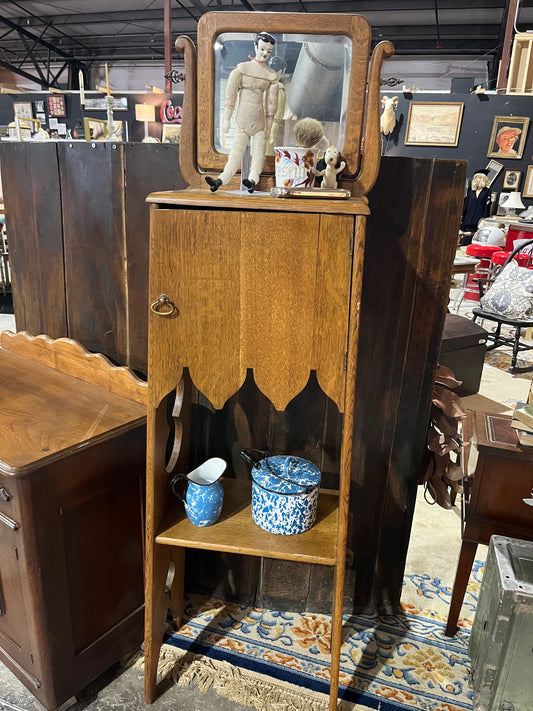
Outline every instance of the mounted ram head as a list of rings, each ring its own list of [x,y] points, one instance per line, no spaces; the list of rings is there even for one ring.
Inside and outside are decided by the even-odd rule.
[[[385,135],[391,134],[396,124],[396,117],[395,112],[397,108],[399,101],[398,97],[394,97],[390,98],[384,95],[381,100],[383,111],[380,120],[380,126],[381,132]]]

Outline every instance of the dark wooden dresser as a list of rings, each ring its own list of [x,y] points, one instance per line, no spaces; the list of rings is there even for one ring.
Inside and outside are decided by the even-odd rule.
[[[143,590],[141,490],[145,465],[145,385],[127,369],[114,367],[100,354],[90,354],[70,339],[33,338],[25,334],[0,333],[0,593],[0,659],[48,710],[57,708],[141,642],[143,634]]]

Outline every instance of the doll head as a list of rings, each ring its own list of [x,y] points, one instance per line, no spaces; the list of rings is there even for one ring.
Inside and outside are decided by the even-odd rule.
[[[476,172],[472,179],[472,190],[478,190],[489,186],[489,180],[488,176],[484,173],[480,172]]]
[[[256,54],[255,57],[256,61],[263,63],[267,62],[271,55],[275,44],[275,39],[269,33],[263,32],[259,32],[255,38],[254,45]]]

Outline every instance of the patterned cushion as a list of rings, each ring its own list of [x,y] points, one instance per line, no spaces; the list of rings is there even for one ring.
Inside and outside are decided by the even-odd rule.
[[[481,306],[486,310],[513,319],[522,319],[533,318],[533,270],[518,266],[516,261],[512,260],[499,274],[490,288],[480,301]]]

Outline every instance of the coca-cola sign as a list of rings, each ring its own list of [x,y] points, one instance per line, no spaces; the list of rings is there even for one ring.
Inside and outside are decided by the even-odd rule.
[[[171,100],[167,98],[160,106],[160,117],[162,123],[177,123],[181,124],[182,120],[182,107],[178,106],[174,107]]]

